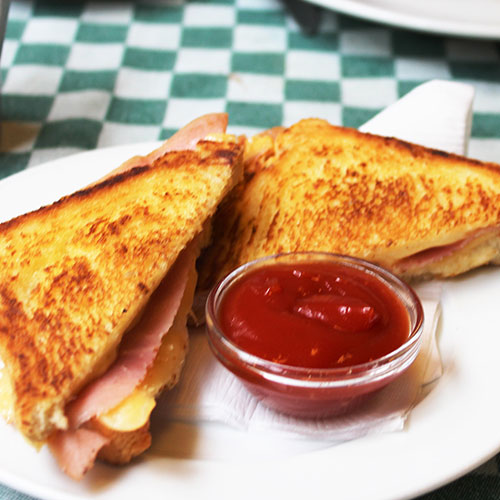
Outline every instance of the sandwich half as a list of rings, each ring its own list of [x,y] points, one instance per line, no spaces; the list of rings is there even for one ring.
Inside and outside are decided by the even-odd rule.
[[[174,385],[179,377],[188,344],[186,325],[196,282],[195,261],[206,238],[210,220],[219,204],[241,176],[242,145],[236,138],[223,134],[227,117],[217,115],[191,125],[150,155],[133,159],[108,178],[36,211],[17,217],[0,225],[0,357],[3,361],[2,394],[10,394],[12,405],[11,421],[27,439],[37,443],[47,443],[62,469],[73,478],[80,479],[93,464],[96,457],[117,463],[127,462],[150,446],[149,417],[159,392]]]
[[[269,254],[300,251],[324,251],[351,255],[378,263],[408,280],[454,276],[484,264],[500,262],[500,166],[425,148],[395,139],[362,133],[353,129],[333,126],[318,118],[301,121],[287,129],[273,129],[250,139],[245,152],[244,180],[220,207],[214,222],[213,245],[203,254],[200,264],[200,288],[207,288],[234,268],[249,261]]]

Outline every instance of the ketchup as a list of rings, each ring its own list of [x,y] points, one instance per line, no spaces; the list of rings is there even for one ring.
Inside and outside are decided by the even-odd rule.
[[[378,278],[364,271],[348,266],[323,262],[304,262],[291,264],[278,264],[260,267],[245,274],[228,289],[221,300],[218,318],[222,329],[228,338],[244,351],[267,360],[287,365],[310,368],[334,368],[350,366],[375,360],[395,350],[408,340],[410,332],[410,321],[405,307],[395,293]]]

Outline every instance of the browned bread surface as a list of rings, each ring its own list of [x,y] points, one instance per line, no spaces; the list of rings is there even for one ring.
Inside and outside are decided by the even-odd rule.
[[[56,429],[66,428],[65,405],[85,384],[109,366],[121,337],[187,243],[201,231],[205,222],[231,187],[238,170],[241,146],[229,138],[222,142],[201,141],[196,150],[168,153],[151,167],[137,168],[64,198],[53,204],[0,225],[0,357],[4,361],[14,392],[16,425],[29,439],[42,440]]]
[[[247,149],[244,181],[221,206],[214,220],[214,243],[204,255],[200,267],[200,287],[207,287],[237,266],[261,256],[282,252],[314,250],[344,253],[371,260],[394,269],[399,260],[431,247],[447,245],[462,239],[477,229],[500,225],[500,166],[425,148],[395,139],[365,134],[353,129],[333,126],[322,120],[308,118],[276,134],[274,138],[266,134],[253,139]],[[467,265],[454,263],[442,275],[465,271]],[[475,262],[491,258],[491,251],[481,259],[471,259]],[[441,270],[433,268],[430,272],[439,275]]]

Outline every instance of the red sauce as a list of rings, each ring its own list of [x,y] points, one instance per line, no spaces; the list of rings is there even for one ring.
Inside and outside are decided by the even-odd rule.
[[[301,367],[320,368],[344,367],[371,361],[391,352],[401,346],[409,337],[410,323],[406,309],[394,292],[377,278],[365,272],[339,264],[323,263],[299,263],[267,266],[251,271],[236,282],[228,289],[221,302],[219,312],[220,325],[226,336],[243,350],[264,359],[283,364]]]

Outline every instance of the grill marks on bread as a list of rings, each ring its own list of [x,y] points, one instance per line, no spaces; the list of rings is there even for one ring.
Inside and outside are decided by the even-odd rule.
[[[201,141],[196,150],[168,153],[154,163],[153,167],[139,167],[66,197],[53,204],[0,225],[0,355],[14,386],[16,426],[31,439],[42,440],[57,428],[66,428],[64,407],[68,400],[90,380],[105,370],[114,358],[116,348],[124,332],[144,306],[150,295],[187,243],[203,229],[203,223],[215,210],[217,205],[231,185],[241,146],[234,141],[220,142]]]
[[[245,168],[246,176],[243,184],[237,188],[238,196],[233,196],[221,207],[215,220],[214,245],[203,257],[200,281],[203,286],[208,286],[235,267],[258,257],[281,252],[313,250],[344,253],[372,260],[389,267],[398,260],[432,246],[446,245],[461,239],[476,229],[500,224],[500,166],[424,148],[394,139],[364,134],[352,129],[333,126],[322,120],[304,120],[277,134],[273,142],[268,136],[253,139],[262,149],[250,145]]]

